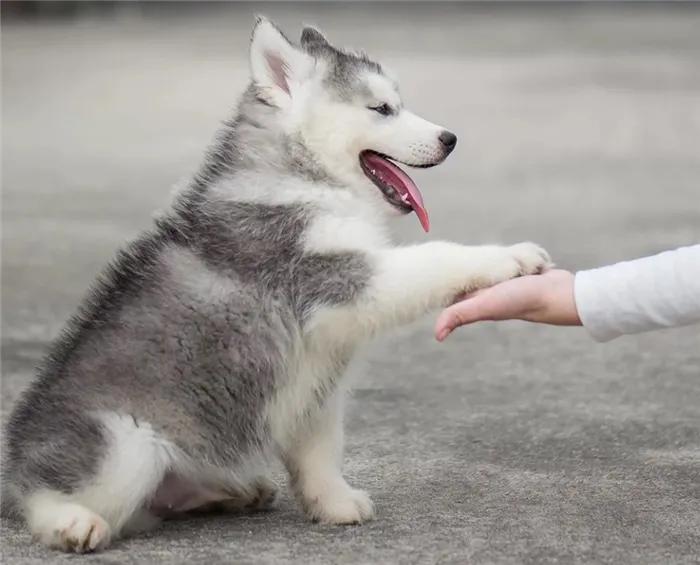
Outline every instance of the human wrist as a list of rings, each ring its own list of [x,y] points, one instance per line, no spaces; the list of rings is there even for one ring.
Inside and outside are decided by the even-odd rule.
[[[574,274],[563,270],[551,274],[550,284],[543,287],[540,299],[540,307],[535,313],[533,321],[560,326],[582,326],[576,304],[574,283],[575,279]]]
[[[575,299],[575,277],[573,273],[568,272],[562,278],[558,286],[558,293],[557,291],[558,300],[556,316],[558,325],[569,326],[582,326]]]

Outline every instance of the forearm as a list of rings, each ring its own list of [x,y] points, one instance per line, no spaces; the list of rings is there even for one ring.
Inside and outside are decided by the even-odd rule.
[[[636,334],[656,329],[684,326],[700,322],[700,245],[694,245],[644,258],[577,273],[574,284],[574,292],[578,313],[582,323],[596,341],[606,342],[622,335]]]

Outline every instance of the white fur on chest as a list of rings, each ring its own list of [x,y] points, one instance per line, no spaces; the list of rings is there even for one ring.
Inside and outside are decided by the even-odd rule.
[[[306,232],[304,244],[307,251],[314,252],[349,251],[370,252],[387,247],[390,243],[388,235],[381,219],[375,216],[371,210],[366,210],[359,206],[355,207],[348,206],[348,208],[335,214],[331,211],[317,215]]]
[[[326,348],[322,342],[310,343],[307,341],[290,364],[286,382],[279,390],[267,410],[267,419],[273,441],[280,447],[287,450],[291,441],[303,434],[303,428],[310,424],[324,408],[327,401],[339,393],[343,394],[349,385],[346,373],[354,352],[354,348],[332,349]]]

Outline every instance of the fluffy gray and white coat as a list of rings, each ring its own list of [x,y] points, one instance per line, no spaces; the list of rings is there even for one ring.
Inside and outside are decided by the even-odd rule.
[[[173,513],[219,509],[250,510],[271,507],[277,491],[265,471],[270,457],[279,457],[289,474],[291,486],[309,517],[334,524],[358,523],[374,517],[369,495],[348,485],[342,475],[343,409],[348,384],[344,375],[357,347],[373,335],[410,322],[448,303],[459,293],[542,270],[550,263],[546,252],[532,243],[470,247],[442,241],[399,247],[390,244],[388,219],[420,209],[414,193],[401,192],[386,176],[397,168],[385,158],[423,168],[441,163],[455,147],[455,135],[405,109],[396,82],[387,70],[364,55],[334,48],[317,29],[305,27],[298,45],[291,42],[267,18],[256,19],[250,47],[251,80],[232,119],[226,123],[198,173],[148,231],[123,248],[88,293],[80,309],[55,342],[36,378],[15,406],[6,426],[3,472],[3,509],[23,516],[35,538],[52,547],[78,552],[101,550],[118,537],[150,528]]]

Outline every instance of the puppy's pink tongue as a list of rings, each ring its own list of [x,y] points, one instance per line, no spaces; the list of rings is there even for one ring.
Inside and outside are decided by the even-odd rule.
[[[374,173],[393,188],[394,188],[404,202],[412,207],[418,218],[425,232],[429,232],[429,219],[427,211],[424,206],[422,195],[415,183],[402,169],[392,162],[374,153],[369,153],[364,157],[366,163]]]

